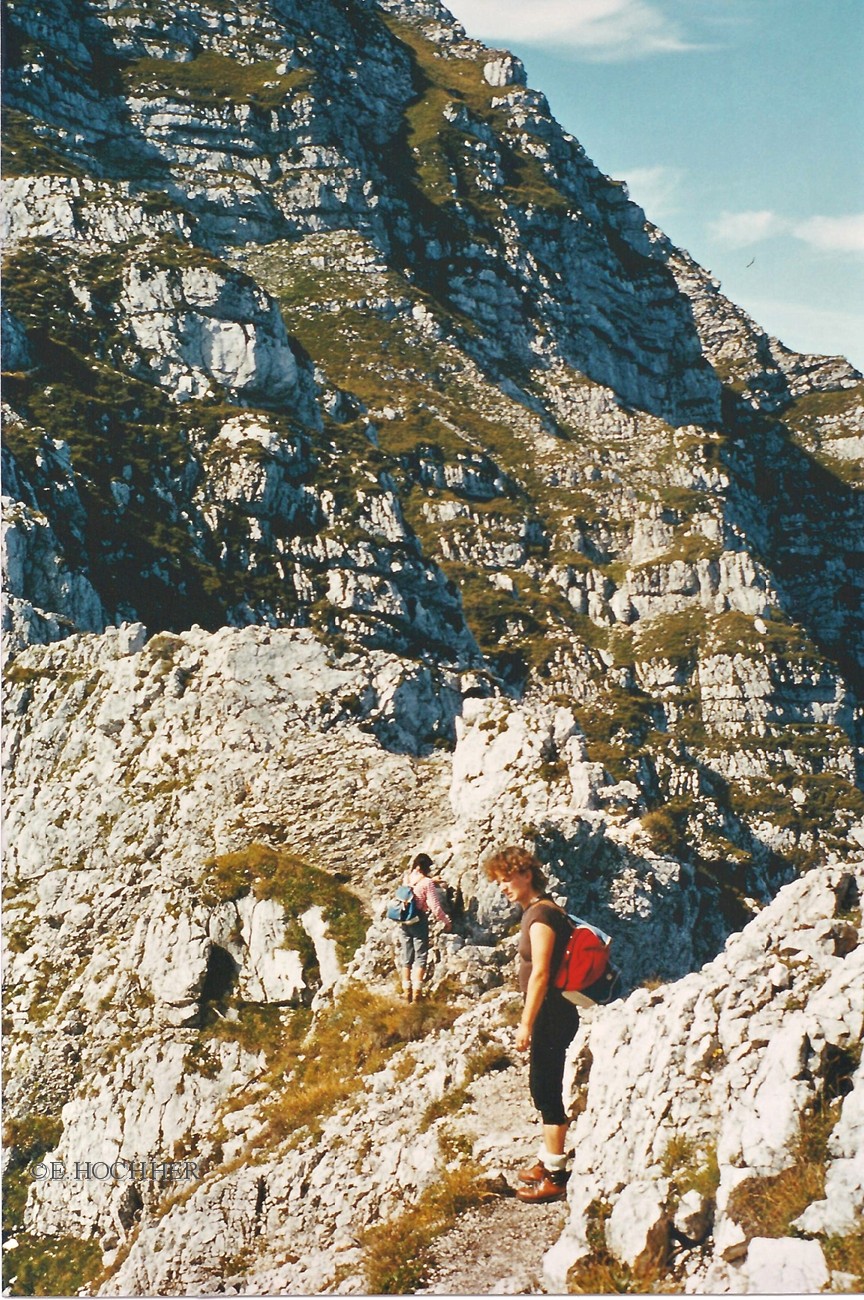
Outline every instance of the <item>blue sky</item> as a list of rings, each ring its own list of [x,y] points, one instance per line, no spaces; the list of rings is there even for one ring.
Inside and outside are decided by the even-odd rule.
[[[579,139],[594,162],[608,175],[625,181],[648,217],[720,280],[724,291],[771,333],[796,350],[842,354],[864,368],[864,0],[444,0],[472,36],[515,51],[526,64],[529,84],[546,93],[556,118]]]

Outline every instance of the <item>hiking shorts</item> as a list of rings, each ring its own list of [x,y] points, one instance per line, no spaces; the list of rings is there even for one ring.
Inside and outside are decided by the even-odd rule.
[[[552,990],[544,1000],[534,1025],[530,1049],[529,1084],[533,1103],[540,1112],[544,1124],[561,1125],[569,1120],[563,1104],[563,1076],[567,1049],[578,1028],[579,1020],[577,1007],[556,990]]]
[[[415,966],[424,970],[427,963],[429,947],[429,921],[425,915],[421,915],[414,925],[400,925],[400,934],[402,965],[406,967]]]

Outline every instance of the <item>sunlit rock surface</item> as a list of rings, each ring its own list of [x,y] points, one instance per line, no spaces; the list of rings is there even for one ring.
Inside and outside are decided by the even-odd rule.
[[[766,334],[563,132],[517,58],[471,40],[437,0],[181,0],[175,4],[9,0],[5,111],[4,490],[7,1116],[11,1272],[55,1268],[58,1236],[71,1267],[54,1289],[133,1294],[366,1292],[369,1227],[398,1218],[471,1152],[492,1179],[533,1158],[537,1140],[512,1046],[514,915],[480,869],[493,847],[518,842],[538,852],[556,896],[612,933],[622,1000],[584,1019],[569,1065],[577,1151],[565,1232],[546,1260],[550,1288],[587,1262],[697,1293],[848,1289],[861,1204],[861,742],[864,388],[844,359],[797,355]],[[430,1006],[453,1012],[411,1041],[394,983],[394,934],[383,910],[408,856],[428,851],[460,911],[451,936],[434,936]],[[195,1165],[183,1187],[148,1176],[34,1180],[27,1171],[44,1158],[69,1168],[153,1159]],[[804,1142],[817,1172],[779,1228],[753,1216],[763,1180],[793,1178]],[[321,1096],[319,1114],[289,1111],[293,1094]]]

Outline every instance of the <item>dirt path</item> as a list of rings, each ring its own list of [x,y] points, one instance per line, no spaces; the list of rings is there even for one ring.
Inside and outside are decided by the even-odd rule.
[[[536,1205],[524,1203],[512,1195],[499,1195],[464,1213],[451,1230],[441,1236],[434,1245],[434,1262],[426,1284],[415,1293],[423,1295],[509,1295],[546,1293],[542,1273],[542,1256],[558,1240],[567,1218],[567,1201]],[[471,1083],[467,1106],[449,1122],[472,1141],[474,1155],[487,1170],[494,1184],[518,1186],[517,1173],[522,1166],[535,1164],[541,1137],[539,1118],[531,1103],[527,1081],[527,1062],[513,1053],[510,1067],[491,1073]]]
[[[567,1204],[560,1202],[543,1205],[527,1205],[514,1198],[497,1198],[486,1204],[466,1212],[452,1230],[436,1244],[435,1261],[426,1286],[415,1293],[423,1295],[524,1295],[545,1293],[542,1275],[542,1255],[559,1237],[567,1216]]]

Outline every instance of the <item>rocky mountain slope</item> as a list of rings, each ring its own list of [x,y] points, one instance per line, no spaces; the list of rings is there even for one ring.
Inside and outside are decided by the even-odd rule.
[[[572,1052],[579,1152],[565,1233],[547,1259],[547,1284],[580,1286],[667,1269],[681,1290],[755,1290],[805,1252],[813,1290],[856,1275],[860,1208],[860,887],[864,384],[843,359],[799,356],[765,335],[557,124],[516,58],[473,42],[435,0],[136,0],[7,0],[5,81],[4,526],[7,841],[6,930],[8,1277],[19,1294],[39,1275],[111,1294],[405,1289],[379,1259],[407,1204],[432,1238],[534,1145],[510,1049],[512,917],[478,871],[484,852],[508,839],[534,847],[559,894],[613,933],[627,998],[588,1022]],[[455,936],[436,945],[435,998],[415,1009],[392,1002],[392,950],[381,904],[407,853],[427,849],[465,905]],[[72,1170],[148,1158],[198,1163],[183,1187],[148,1177],[33,1177],[34,1162]],[[744,1202],[802,1165],[813,1166],[791,1216],[768,1223]],[[769,1112],[778,1125],[761,1145],[749,1132]]]

